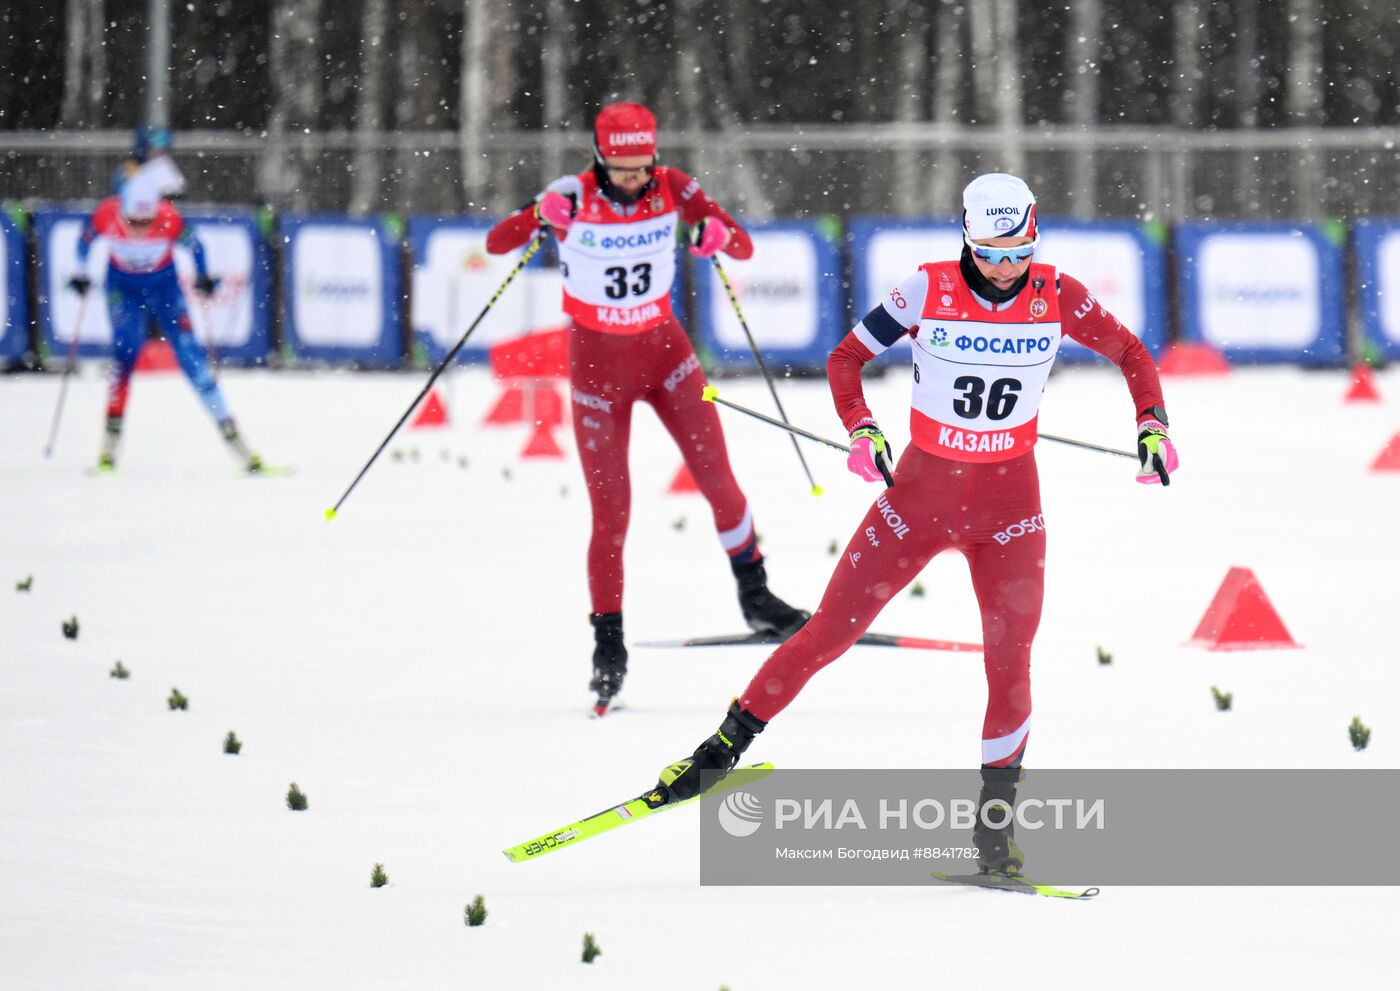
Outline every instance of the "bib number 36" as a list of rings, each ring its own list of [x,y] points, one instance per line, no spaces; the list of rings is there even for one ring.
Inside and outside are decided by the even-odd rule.
[[[1009,378],[997,379],[988,387],[986,381],[980,377],[967,375],[957,378],[953,384],[954,389],[960,391],[960,395],[954,399],[953,408],[956,414],[967,419],[975,419],[983,413],[984,405],[987,418],[994,421],[1003,420],[1011,414],[1016,404],[1022,385],[1018,380]]]

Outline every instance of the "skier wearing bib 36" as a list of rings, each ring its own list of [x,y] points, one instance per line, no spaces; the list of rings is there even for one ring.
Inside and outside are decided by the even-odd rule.
[[[630,507],[628,453],[632,408],[638,400],[650,403],[680,449],[688,469],[711,507],[718,535],[736,577],[742,614],[752,630],[790,636],[809,618],[770,592],[749,506],[732,473],[717,411],[702,399],[703,373],[685,332],[671,309],[670,296],[676,268],[675,240],[678,221],[690,226],[693,255],[707,259],[722,250],[736,259],[750,258],[753,248],[749,235],[683,171],[656,163],[656,121],[650,111],[635,102],[604,106],[595,121],[592,169],[551,182],[535,201],[496,225],[487,236],[488,252],[505,253],[522,245],[544,224],[557,240],[564,285],[564,309],[571,319],[569,354],[575,434],[591,504],[592,532],[587,561],[595,643],[591,689],[599,696],[596,711],[602,714],[621,687],[628,665],[622,630],[623,548]]]
[[[1139,482],[1168,484],[1178,460],[1170,440],[1157,371],[1148,351],[1074,279],[1032,259],[1039,241],[1035,198],[1022,180],[1006,174],[978,176],[964,191],[964,246],[960,261],[925,264],[904,279],[857,324],[830,356],[827,369],[835,406],[852,439],[849,469],[867,481],[879,481],[893,454],[863,398],[861,367],[906,334],[913,337],[912,443],[893,470],[893,486],[882,493],[857,527],[811,621],[772,654],[731,706],[718,731],[687,758],[666,768],[647,802],[661,805],[695,795],[700,770],[729,771],[757,734],[796,697],[808,680],[857,641],[883,607],[938,553],[953,548],[966,557],[981,612],[988,697],[981,737],[982,800],[1011,806],[1031,724],[1030,651],[1042,609],[1046,540],[1034,451],[1038,405],[1063,334],[1117,363],[1131,392],[1138,428]],[[1022,866],[1009,829],[979,826],[974,833],[983,872],[1016,874]]]

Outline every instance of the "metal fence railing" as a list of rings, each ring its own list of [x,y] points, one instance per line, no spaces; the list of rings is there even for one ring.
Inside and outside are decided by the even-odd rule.
[[[1037,189],[1046,215],[1135,218],[1169,223],[1190,218],[1350,219],[1396,212],[1393,193],[1400,185],[1400,128],[1317,128],[1196,131],[1138,128],[999,128],[905,124],[751,128],[729,131],[662,131],[662,159],[699,176],[712,194],[741,217],[946,216],[957,211],[960,187],[978,171],[1018,171]],[[457,132],[343,132],[268,136],[191,130],[175,135],[175,157],[190,181],[191,199],[305,210],[346,210],[356,202],[357,173],[364,169],[359,202],[372,211],[441,214],[505,212],[528,199],[550,178],[588,166],[587,133],[504,131],[468,140]],[[0,144],[0,198],[8,200],[85,200],[104,195],[129,145],[129,134],[118,131],[5,132]]]

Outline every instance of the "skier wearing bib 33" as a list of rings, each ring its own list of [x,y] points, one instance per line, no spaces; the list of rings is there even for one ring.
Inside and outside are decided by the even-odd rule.
[[[748,259],[754,250],[749,235],[684,172],[656,163],[656,121],[650,111],[635,102],[605,106],[595,121],[592,169],[551,182],[535,201],[493,227],[487,238],[488,252],[504,253],[522,245],[544,224],[556,237],[564,283],[564,309],[571,319],[569,354],[575,434],[591,504],[592,531],[587,560],[595,644],[591,689],[598,695],[597,713],[602,714],[621,687],[628,665],[622,630],[623,548],[630,508],[628,453],[632,408],[637,401],[649,402],[683,454],[686,465],[712,509],[715,525],[737,582],[742,615],[752,630],[790,636],[809,617],[770,593],[750,508],[732,473],[717,411],[701,399],[704,377],[687,335],[671,309],[670,296],[676,269],[676,229],[678,221],[690,226],[693,254],[706,259],[721,250],[737,259]]]
[[[893,486],[882,493],[857,527],[811,621],[773,653],[730,707],[720,727],[693,755],[666,768],[647,802],[662,805],[695,795],[702,770],[729,771],[758,733],[797,696],[809,678],[852,646],[886,604],[938,553],[953,548],[966,557],[981,612],[988,697],[981,737],[982,799],[979,803],[1012,804],[1027,742],[1031,718],[1030,649],[1041,616],[1046,543],[1035,457],[1038,407],[1063,333],[1117,363],[1127,383],[1137,415],[1139,482],[1168,484],[1178,460],[1170,440],[1157,371],[1148,351],[1074,279],[1032,259],[1039,241],[1034,195],[1023,181],[1008,174],[978,176],[964,191],[964,246],[960,261],[925,264],[905,278],[856,325],[828,359],[828,377],[837,410],[852,439],[849,469],[867,481],[881,481],[893,454],[862,396],[861,367],[906,334],[913,336],[912,442],[893,471]],[[1022,866],[1009,829],[979,826],[974,832],[982,872],[1016,874]]]

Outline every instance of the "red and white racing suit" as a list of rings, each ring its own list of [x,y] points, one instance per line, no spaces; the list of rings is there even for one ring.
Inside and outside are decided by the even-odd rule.
[[[976,296],[954,262],[927,264],[901,283],[849,333],[828,359],[828,375],[837,410],[848,429],[869,415],[859,378],[863,365],[905,334],[912,334],[914,363],[910,446],[897,463],[894,486],[879,495],[847,545],[815,613],[805,626],[771,655],[739,698],[741,707],[768,721],[794,698],[812,675],[842,654],[866,631],[880,610],[940,552],[954,548],[967,558],[981,613],[988,696],[981,741],[983,765],[1020,767],[1028,737],[1031,716],[1030,651],[1042,609],[1046,541],[1034,452],[1038,406],[1062,336],[1066,334],[1114,361],[1124,374],[1138,412],[1162,403],[1156,367],[1143,345],[1091,297],[1082,284],[1047,265],[1032,264],[1024,290],[998,306]]]
[[[592,532],[588,554],[590,597],[595,614],[621,611],[623,588],[623,548],[630,511],[628,452],[633,404],[649,402],[680,449],[687,468],[710,505],[722,547],[734,561],[760,561],[751,510],[732,473],[716,409],[701,399],[705,378],[686,333],[672,312],[671,291],[675,280],[677,227],[714,217],[731,231],[725,253],[742,260],[752,256],[752,243],[746,232],[703,192],[697,180],[676,169],[657,166],[649,192],[636,204],[621,206],[604,195],[591,171],[559,179],[546,188],[573,198],[577,209],[571,226],[558,243],[564,286],[564,309],[571,319],[569,350],[574,429],[591,504]],[[524,244],[539,227],[531,204],[497,224],[487,237],[488,251],[499,254]]]

